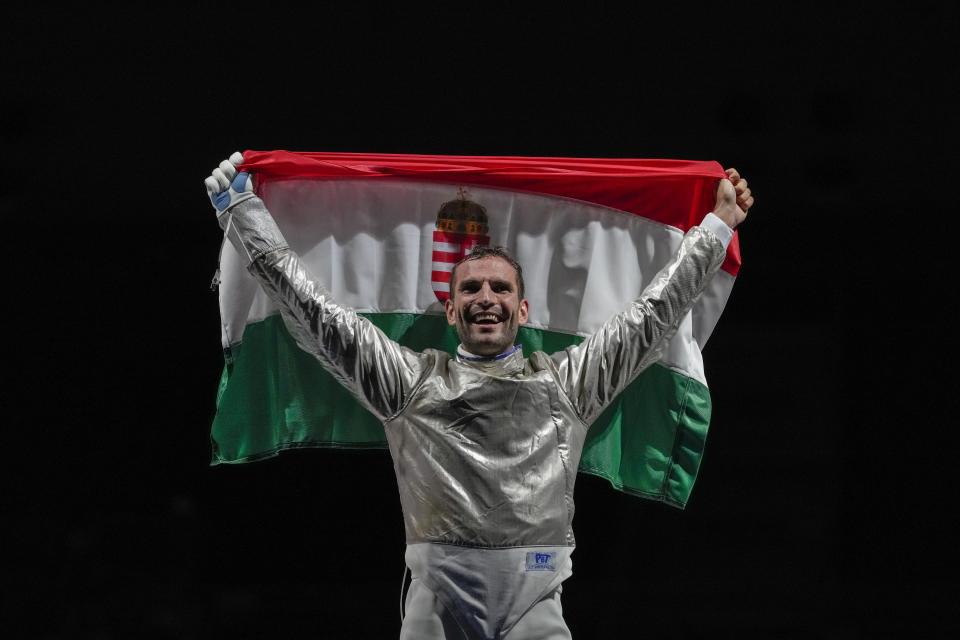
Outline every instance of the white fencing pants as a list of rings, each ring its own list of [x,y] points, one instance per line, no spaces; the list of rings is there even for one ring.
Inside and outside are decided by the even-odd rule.
[[[468,636],[431,590],[423,585],[423,580],[412,578],[405,600],[405,615],[399,640],[487,640]],[[502,636],[502,640],[571,640],[572,636],[563,618],[560,598],[561,590],[559,587],[544,596],[527,611],[506,635]]]

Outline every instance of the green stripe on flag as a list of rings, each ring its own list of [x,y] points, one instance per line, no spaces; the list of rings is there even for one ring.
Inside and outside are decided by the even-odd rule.
[[[386,448],[383,425],[356,401],[314,358],[300,349],[287,331],[279,314],[246,326],[242,343],[231,347],[225,354],[226,363],[217,396],[217,412],[212,426],[213,464],[248,462],[267,457],[286,449],[320,447],[359,448]],[[660,365],[653,365],[636,379],[590,428],[579,470],[605,478],[618,490],[683,507],[688,500],[703,453],[711,407],[709,390],[697,381]],[[373,313],[365,315],[391,338],[417,351],[433,347],[453,353],[458,343],[454,329],[448,326],[444,316],[403,313]],[[522,327],[518,339],[527,355],[537,350],[551,353],[581,341],[582,337]]]

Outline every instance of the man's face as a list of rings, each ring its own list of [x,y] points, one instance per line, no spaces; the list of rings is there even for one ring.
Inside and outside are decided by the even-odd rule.
[[[456,326],[460,341],[465,349],[476,355],[492,356],[504,352],[513,345],[520,325],[526,323],[528,318],[528,302],[519,298],[518,284],[515,270],[508,262],[498,257],[492,256],[460,263],[455,272],[456,281],[451,283],[451,297],[444,303],[448,324]]]

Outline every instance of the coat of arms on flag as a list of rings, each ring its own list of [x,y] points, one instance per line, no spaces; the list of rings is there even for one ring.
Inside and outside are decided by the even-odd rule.
[[[475,246],[486,246],[490,243],[488,219],[485,208],[478,203],[468,200],[465,187],[459,187],[457,199],[444,202],[437,215],[436,227],[433,233],[432,274],[432,287],[437,299],[444,303],[449,297],[449,285],[452,268],[461,259],[470,253]]]

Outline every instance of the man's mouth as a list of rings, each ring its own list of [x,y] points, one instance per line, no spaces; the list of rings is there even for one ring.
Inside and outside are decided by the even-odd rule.
[[[485,325],[491,325],[499,323],[503,320],[500,315],[488,312],[483,312],[471,315],[469,320],[471,323]]]

